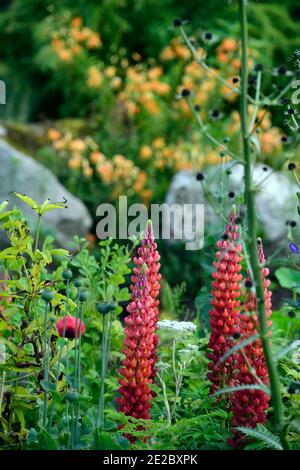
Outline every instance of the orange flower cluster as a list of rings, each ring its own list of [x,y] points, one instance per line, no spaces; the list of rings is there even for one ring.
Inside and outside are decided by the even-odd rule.
[[[258,138],[260,145],[262,154],[266,155],[270,155],[275,152],[279,152],[282,148],[282,144],[281,139],[283,135],[282,131],[277,127],[272,126],[272,118],[271,113],[262,108],[258,110],[255,123],[254,130],[258,132]],[[240,120],[238,111],[233,111],[231,114],[231,121],[230,125],[228,129],[228,134],[231,135],[238,132],[240,127]],[[253,104],[249,108],[249,115],[251,116],[254,110]]]
[[[150,145],[142,145],[140,148],[139,155],[142,161],[150,161],[152,165],[159,170],[167,168],[174,171],[185,170],[199,170],[208,165],[219,164],[220,162],[220,156],[218,150],[208,151],[203,152],[201,149],[199,134],[195,133],[189,141],[179,140],[174,144],[167,144],[163,138],[159,137],[153,140]],[[227,162],[230,157],[226,157]]]
[[[104,184],[113,186],[113,196],[116,197],[126,191],[127,195],[139,194],[145,201],[149,200],[153,194],[149,190],[145,188],[147,177],[146,173],[136,166],[132,160],[122,155],[116,155],[111,158],[109,158],[102,153],[94,140],[89,136],[82,138],[75,138],[70,134],[63,135],[52,127],[48,132],[48,137],[51,142],[53,147],[60,155],[68,160],[67,164],[71,170],[80,170],[85,178],[99,177]]]
[[[160,113],[161,109],[160,102],[160,98],[168,95],[170,91],[170,85],[162,80],[163,70],[161,66],[154,66],[149,69],[146,68],[144,64],[136,64],[138,65],[128,67],[126,71],[125,86],[119,94],[118,97],[126,110],[127,114],[132,117],[138,114],[142,111],[145,111],[151,115],[156,115]]]
[[[89,28],[83,26],[83,21],[81,17],[74,17],[72,20],[69,28],[65,27],[60,30],[53,33],[51,40],[51,45],[53,50],[60,60],[68,63],[72,63],[74,57],[80,53],[86,48],[90,50],[97,49],[103,45],[99,33],[94,31]]]

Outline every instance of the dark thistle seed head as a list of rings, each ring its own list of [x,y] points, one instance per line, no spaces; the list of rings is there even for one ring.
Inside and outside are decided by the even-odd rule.
[[[290,99],[288,98],[282,98],[280,102],[282,103],[280,104],[286,105],[290,103]]]
[[[263,71],[264,67],[263,64],[259,63],[255,65],[254,69],[256,72],[261,71]]]
[[[226,174],[229,175],[233,172],[229,169],[227,171],[226,169]]]
[[[263,171],[267,172],[268,170],[268,168],[264,166],[262,169],[263,169]]]
[[[234,198],[235,197],[235,193],[232,191],[231,190],[228,194],[229,199],[230,198]]]
[[[226,233],[225,232],[222,236],[223,241],[224,240],[227,240],[229,237],[230,236]]]
[[[235,332],[237,333],[233,333],[233,338],[237,340],[238,339],[239,339],[241,335],[239,334],[241,333]]]
[[[287,112],[289,113],[287,114],[293,115],[294,113],[294,109],[290,107]]]
[[[213,109],[211,112],[211,117],[215,119],[218,119],[220,116],[220,111],[217,109]]]
[[[296,316],[296,315],[295,311],[291,310],[287,312],[287,314],[289,318],[295,318]]]
[[[204,176],[203,173],[199,172],[196,174],[196,180],[198,181],[202,181],[204,180]]]
[[[291,221],[290,222],[290,226],[292,227],[296,227],[297,226],[297,222],[293,220]]]
[[[206,32],[204,35],[204,39],[208,41],[212,39],[212,33],[210,32]]]
[[[256,79],[255,77],[250,75],[248,79],[248,85],[251,86],[255,85],[256,83]]]
[[[286,136],[282,136],[281,139],[282,142],[284,143],[288,141],[288,137]]]
[[[234,77],[233,76],[232,81],[234,84],[239,82],[239,78],[238,77]]]
[[[245,287],[247,288],[251,288],[253,286],[253,282],[249,279],[248,278],[245,282]]]
[[[295,170],[296,166],[296,164],[292,162],[291,161],[288,165],[288,170],[291,171]]]
[[[196,104],[194,107],[194,109],[196,112],[200,112],[201,108],[200,106]]]
[[[226,152],[222,151],[219,153],[220,157],[222,157],[226,156]]]
[[[174,19],[173,23],[174,27],[179,27],[183,25],[183,23],[182,19],[178,18],[177,18],[175,19]]]
[[[287,391],[290,394],[295,394],[297,389],[297,388],[296,384],[292,382],[292,383],[289,384]]]
[[[286,67],[283,65],[282,65],[278,67],[277,70],[278,75],[282,75],[282,76],[286,75],[287,71],[288,71]]]
[[[183,89],[181,93],[182,97],[186,97],[190,96],[191,93],[190,90],[186,89]]]
[[[228,137],[224,137],[223,142],[224,140],[224,144],[228,144],[230,140],[230,138]]]

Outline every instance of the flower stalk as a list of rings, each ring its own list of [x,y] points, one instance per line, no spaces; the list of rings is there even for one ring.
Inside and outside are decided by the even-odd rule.
[[[264,289],[261,277],[261,271],[257,248],[257,234],[254,187],[252,176],[252,170],[249,135],[247,122],[248,114],[248,103],[247,99],[248,81],[248,55],[247,51],[248,47],[247,0],[239,0],[239,10],[241,30],[242,63],[241,78],[240,109],[241,126],[245,172],[245,198],[247,209],[248,235],[249,251],[250,261],[256,293],[259,322],[259,331],[263,349],[269,376],[272,401],[274,412],[275,423],[280,433],[284,426],[284,416],[283,407],[280,390],[280,384],[278,372],[273,357],[268,334],[268,330],[264,297]],[[285,437],[281,435],[282,444],[285,449],[289,447]]]

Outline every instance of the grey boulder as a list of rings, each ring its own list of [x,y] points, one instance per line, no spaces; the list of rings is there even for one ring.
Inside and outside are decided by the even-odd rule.
[[[244,192],[244,167],[240,164],[228,164],[224,166],[211,166],[204,170],[205,178],[202,185],[196,178],[196,173],[192,171],[180,171],[173,178],[166,197],[167,205],[178,204],[204,204],[205,222],[205,230],[213,233],[224,228],[224,222],[220,217],[225,215],[232,203],[228,195],[232,191],[236,198]],[[292,220],[299,222],[297,210],[298,203],[296,193],[299,189],[296,183],[291,178],[287,171],[274,172],[271,167],[264,164],[256,164],[253,170],[253,178],[255,189],[255,199],[259,226],[263,232],[265,240],[276,245],[287,240],[287,230],[286,220]],[[203,187],[210,191],[218,202],[213,208],[209,195],[205,194]],[[300,236],[299,223],[294,230],[296,237]],[[221,203],[221,195],[225,201],[225,205]],[[246,208],[241,206],[242,216]],[[229,175],[226,175],[226,170],[229,170]],[[176,232],[176,225],[174,231]]]
[[[29,217],[32,227],[36,222],[35,215],[32,209],[14,196],[10,194],[12,191],[27,195],[40,203],[49,198],[51,202],[63,201],[64,197],[67,201],[67,209],[57,209],[46,213],[42,219],[42,232],[53,234],[57,243],[61,246],[68,248],[71,240],[75,235],[84,236],[89,230],[92,224],[92,219],[85,205],[77,198],[73,195],[61,184],[53,173],[44,166],[33,159],[17,150],[0,138],[0,202],[9,199],[11,208],[14,204],[19,204]]]

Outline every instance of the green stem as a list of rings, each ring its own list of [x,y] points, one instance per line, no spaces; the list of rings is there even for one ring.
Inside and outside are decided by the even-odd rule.
[[[111,343],[112,331],[113,319],[114,315],[114,311],[111,311],[110,314],[109,325],[107,337],[105,355],[106,359],[105,368],[105,376],[107,372],[107,371],[110,353]]]
[[[66,390],[68,393],[68,377],[69,359],[69,339],[67,342],[66,360]],[[69,404],[67,399],[66,401],[66,419],[67,431],[69,432],[70,427],[69,426]]]
[[[105,313],[103,316],[102,339],[102,344],[101,367],[101,378],[100,393],[98,409],[96,423],[96,427],[101,429],[99,430],[103,430],[104,420],[104,389],[105,367],[106,363],[105,350],[106,337],[107,321],[107,316]]]
[[[37,232],[36,232],[35,249],[36,251],[38,247],[38,246],[40,231],[41,216],[39,213],[38,215]]]
[[[81,381],[81,334],[78,339],[78,343],[77,364],[77,372],[76,370],[77,376],[75,379],[77,384],[77,388],[79,397],[80,399]],[[80,402],[78,399],[76,411],[75,430],[75,443],[77,443],[78,435],[78,427],[80,412]],[[80,306],[80,325],[82,324],[83,318],[83,303],[81,303]]]
[[[44,365],[43,363],[44,369],[44,381],[47,385],[47,383],[49,379],[49,371],[48,348],[47,328],[48,310],[48,302],[46,302],[45,305],[44,326]],[[43,425],[44,429],[46,427],[47,415],[48,401],[48,397],[47,390],[44,390],[44,397],[43,418]]]
[[[61,340],[58,358],[56,375],[55,384],[55,391],[57,391],[58,380],[59,380],[60,369],[62,358],[62,352],[65,338],[66,326],[66,320],[64,321],[63,334]],[[55,407],[54,404],[54,400],[53,399],[51,414],[49,422],[49,430],[51,429],[53,420]]]
[[[255,199],[251,168],[251,160],[247,122],[247,99],[248,77],[248,58],[247,54],[248,42],[248,29],[247,25],[246,0],[239,0],[239,7],[242,42],[242,61],[241,84],[240,107],[240,113],[242,136],[245,165],[245,197],[247,209],[248,235],[250,262],[252,269],[256,291],[261,340],[269,376],[272,401],[274,412],[275,423],[280,433],[284,422],[284,416],[283,407],[280,390],[280,384],[278,372],[273,357],[269,340],[265,306],[264,299],[264,290],[261,277],[261,269],[258,255],[257,242],[256,214],[255,209]],[[287,440],[281,435],[282,444],[285,449],[289,448]]]

